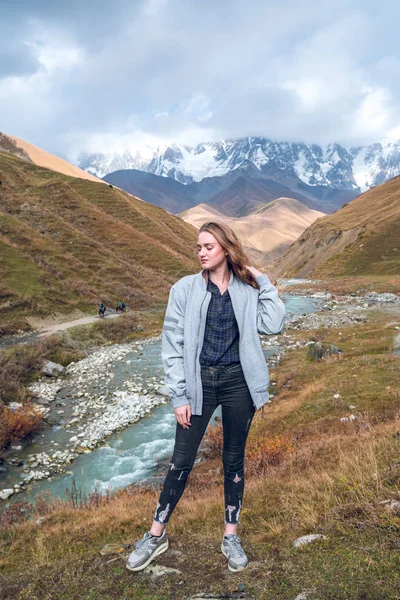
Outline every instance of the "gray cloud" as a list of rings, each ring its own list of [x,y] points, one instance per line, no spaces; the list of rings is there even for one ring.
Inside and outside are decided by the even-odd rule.
[[[397,2],[387,0],[379,5],[371,0],[337,0],[334,4],[305,0],[299,8],[298,0],[277,1],[195,0],[129,0],[117,0],[111,5],[103,0],[61,3],[50,0],[21,1],[1,0],[4,28],[9,34],[0,41],[0,129],[29,140],[53,152],[72,154],[86,148],[104,150],[112,145],[158,141],[194,143],[211,139],[261,135],[275,139],[323,143],[337,141],[348,144],[361,144],[381,139],[399,125],[400,62],[397,56],[397,24],[400,11]]]
[[[14,75],[15,76],[27,76],[34,73],[40,69],[40,63],[32,51],[27,45],[10,40],[7,44],[0,56],[0,78]]]

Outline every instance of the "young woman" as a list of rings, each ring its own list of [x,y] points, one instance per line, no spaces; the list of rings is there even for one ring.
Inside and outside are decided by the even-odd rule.
[[[193,466],[198,448],[214,410],[221,404],[224,439],[223,452],[225,507],[225,528],[221,549],[228,561],[228,568],[235,572],[246,568],[248,560],[237,534],[237,526],[242,505],[244,486],[244,455],[247,436],[255,411],[268,401],[268,370],[258,334],[276,334],[282,331],[285,313],[285,308],[268,276],[247,265],[249,261],[235,233],[224,223],[209,222],[202,225],[199,231],[197,250],[202,269],[198,274],[183,277],[171,287],[162,334],[162,357],[166,386],[171,396],[177,422],[174,451],[150,529],[135,545],[135,549],[129,557],[126,566],[133,571],[144,569],[156,556],[166,551],[168,546],[165,528],[174,509],[183,493],[188,476]]]

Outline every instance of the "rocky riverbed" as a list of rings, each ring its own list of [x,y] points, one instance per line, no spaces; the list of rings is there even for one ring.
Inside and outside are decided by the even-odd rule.
[[[359,323],[365,323],[368,319],[366,312],[372,308],[393,308],[398,309],[400,314],[400,296],[390,293],[385,293],[379,294],[373,291],[363,295],[354,294],[338,296],[327,292],[314,292],[311,290],[303,290],[302,293],[308,297],[322,299],[324,302],[322,310],[318,312],[305,315],[295,315],[287,319],[286,326],[288,328],[306,331],[310,331],[321,328],[338,328]],[[290,297],[290,292],[285,294]]]
[[[149,414],[154,407],[167,401],[162,379],[149,375],[146,379],[146,388],[142,383],[142,377],[131,375],[117,385],[113,382],[117,365],[121,368],[121,364],[130,365],[131,361],[125,359],[126,355],[136,354],[139,362],[145,345],[158,341],[161,337],[157,337],[128,344],[122,344],[95,350],[79,363],[71,363],[60,377],[53,378],[44,377],[30,387],[36,396],[35,400],[37,407],[43,414],[48,425],[65,431],[62,449],[55,448],[51,451],[35,453],[21,461],[18,457],[12,456],[4,458],[10,465],[21,467],[21,478],[13,486],[0,491],[0,499],[5,500],[15,493],[21,492],[32,482],[50,478],[56,474],[66,472],[66,467],[80,454],[91,451],[113,433],[124,428]],[[21,444],[14,443],[8,452],[12,455],[23,448]],[[10,408],[18,408],[19,404],[13,403]],[[58,446],[58,442],[52,441],[53,446]]]
[[[49,425],[63,430],[62,443],[50,440],[52,451],[34,452],[23,459],[16,457],[15,453],[23,447],[15,442],[4,459],[21,471],[17,481],[0,491],[0,499],[5,500],[27,488],[31,482],[52,478],[56,474],[68,472],[68,466],[82,453],[89,452],[101,444],[112,434],[139,420],[151,412],[154,407],[167,401],[163,377],[151,375],[146,376],[144,385],[142,376],[131,370],[124,376],[123,366],[130,367],[133,355],[140,362],[145,345],[160,341],[159,337],[92,350],[84,360],[69,365],[62,376],[54,378],[44,377],[30,387],[36,395],[36,403]],[[301,294],[324,301],[322,310],[308,314],[288,316],[286,323],[286,331],[276,336],[261,336],[261,344],[267,352],[267,361],[272,368],[278,366],[281,355],[295,348],[309,345],[313,342],[296,339],[296,330],[310,331],[323,327],[338,327],[365,322],[368,318],[367,309],[394,306],[400,310],[400,297],[393,294],[377,294],[373,292],[364,295],[334,296],[329,293],[308,291]],[[118,385],[114,381],[119,368],[121,376]]]

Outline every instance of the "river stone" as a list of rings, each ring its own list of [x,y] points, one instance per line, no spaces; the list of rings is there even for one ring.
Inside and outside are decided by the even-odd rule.
[[[62,365],[55,363],[51,361],[49,361],[42,367],[41,371],[43,374],[49,377],[56,377],[61,375],[64,373],[65,369]]]
[[[319,360],[327,356],[334,355],[334,354],[343,353],[340,349],[333,345],[322,344],[321,342],[317,342],[310,345],[308,351],[308,356],[313,360]]]
[[[45,406],[50,404],[50,401],[47,399],[43,397],[39,397],[35,399],[35,403],[38,404],[43,405]]]
[[[321,534],[310,534],[305,536],[300,537],[293,541],[293,546],[296,547],[301,547],[310,543],[314,541],[325,540],[326,538],[327,537]]]
[[[396,303],[400,302],[400,297],[392,293],[385,292],[387,293],[385,293],[369,292],[365,294],[365,297],[370,298],[378,302],[386,303]]]
[[[4,489],[0,491],[0,499],[5,500],[6,500],[11,496],[14,494],[14,489]]]

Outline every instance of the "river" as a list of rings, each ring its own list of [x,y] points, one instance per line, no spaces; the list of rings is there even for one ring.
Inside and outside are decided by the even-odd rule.
[[[144,418],[107,438],[99,447],[79,455],[67,468],[66,472],[41,481],[31,483],[25,491],[19,494],[15,494],[2,504],[2,508],[11,502],[21,500],[34,501],[36,495],[46,492],[55,497],[66,499],[65,489],[71,489],[73,478],[84,494],[96,488],[102,492],[124,487],[132,483],[147,481],[157,474],[159,463],[167,460],[172,453],[176,422],[171,406],[167,403],[154,407]],[[151,385],[157,390],[157,384],[162,385],[164,377],[161,362],[161,343],[159,339],[143,344],[142,352],[126,353],[123,359],[112,362],[110,370],[105,364],[103,385],[97,378],[90,385],[92,394],[116,392],[125,389],[127,381],[133,381],[138,385],[148,389],[151,395]],[[50,454],[65,447],[72,434],[63,427],[73,414],[73,406],[69,400],[75,395],[67,379],[64,386],[58,393],[54,409],[63,411],[58,423],[47,430],[39,433],[29,445],[14,443],[13,447],[18,449],[6,452],[6,472],[0,473],[0,489],[10,488],[21,480],[22,466],[11,465],[9,460],[17,457],[24,465],[31,455],[45,451]],[[309,314],[320,309],[324,302],[324,298],[282,295],[289,316]],[[282,353],[277,335],[276,344],[262,347],[267,360]],[[218,408],[213,417],[213,421],[221,415]]]

